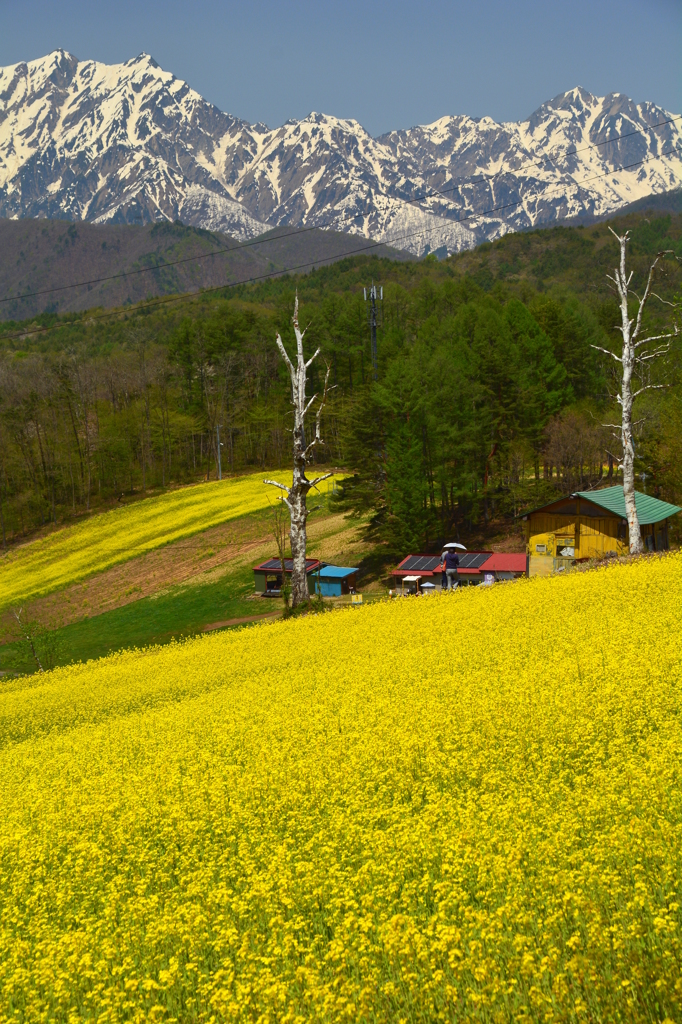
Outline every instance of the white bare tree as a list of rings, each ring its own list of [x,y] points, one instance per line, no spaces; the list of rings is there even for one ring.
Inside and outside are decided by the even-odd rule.
[[[303,352],[303,338],[306,331],[301,332],[298,320],[298,298],[296,294],[292,321],[297,342],[296,364],[294,365],[289,357],[279,334],[276,339],[277,345],[290,373],[294,414],[293,441],[293,477],[292,486],[288,487],[276,481],[267,479],[263,483],[274,485],[284,492],[283,500],[288,508],[290,516],[290,539],[293,567],[291,585],[291,603],[294,608],[309,600],[308,580],[306,570],[306,552],[307,540],[306,525],[309,512],[307,505],[308,492],[333,474],[329,472],[308,481],[306,475],[306,464],[316,445],[322,443],[320,432],[322,412],[326,403],[330,370],[327,366],[322,397],[316,413],[314,438],[307,444],[305,433],[305,417],[317,399],[317,393],[308,399],[306,395],[307,371],[320,352],[319,347],[307,362]]]
[[[628,230],[621,236],[609,228],[620,245],[620,264],[608,278],[614,283],[620,302],[621,324],[615,328],[622,333],[622,351],[620,355],[600,346],[591,346],[619,363],[618,378],[619,390],[615,398],[621,408],[621,424],[603,424],[617,432],[613,434],[622,444],[622,457],[616,460],[623,470],[624,499],[629,530],[629,548],[631,554],[640,554],[643,550],[640,527],[635,500],[635,453],[633,429],[640,421],[633,422],[633,403],[640,395],[649,390],[662,389],[668,385],[651,383],[650,372],[652,363],[669,352],[672,338],[679,333],[676,322],[671,331],[652,335],[642,332],[642,321],[645,308],[650,298],[654,297],[671,306],[676,305],[660,298],[653,290],[654,277],[657,267],[666,256],[675,254],[670,250],[659,252],[649,270],[646,286],[641,298],[630,288],[633,272],[626,273],[626,248],[630,237]],[[632,294],[637,302],[635,315],[631,317],[628,302]]]

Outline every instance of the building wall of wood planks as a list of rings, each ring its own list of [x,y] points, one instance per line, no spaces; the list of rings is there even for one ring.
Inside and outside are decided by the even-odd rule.
[[[601,516],[573,514],[568,515],[543,511],[536,513],[531,513],[524,525],[529,563],[529,575],[548,575],[558,568],[569,565],[576,559],[603,557],[608,551],[620,555],[627,554],[629,549],[627,525],[618,517],[605,514]],[[663,521],[656,524],[640,526],[645,546],[648,550],[663,550],[668,548],[667,523]],[[560,553],[567,548],[573,548],[573,554],[564,556]]]

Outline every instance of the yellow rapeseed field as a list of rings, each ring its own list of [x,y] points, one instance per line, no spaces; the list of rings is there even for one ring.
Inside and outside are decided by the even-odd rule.
[[[261,473],[188,487],[150,498],[90,518],[77,525],[64,528],[46,537],[20,547],[0,558],[0,610],[62,588],[113,565],[224,522],[268,507],[268,500],[274,498],[274,488],[264,486]],[[291,482],[291,472],[278,477],[284,483]],[[323,490],[328,486],[326,480],[321,486]]]
[[[462,1021],[678,1021],[682,1019],[681,881],[682,877],[682,556],[677,554],[562,578],[528,580],[458,593],[407,599],[216,635],[1,684],[0,698],[0,1022],[251,1021],[405,1022]]]

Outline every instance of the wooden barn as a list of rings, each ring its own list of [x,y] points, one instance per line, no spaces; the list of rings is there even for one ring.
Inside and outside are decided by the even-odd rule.
[[[575,492],[522,516],[529,560],[529,575],[546,575],[560,567],[570,565],[574,560],[600,557],[610,552],[620,555],[629,552],[628,527],[622,486],[614,486],[598,490]],[[682,509],[645,494],[636,491],[636,504],[644,545],[650,552],[668,550],[668,519]]]

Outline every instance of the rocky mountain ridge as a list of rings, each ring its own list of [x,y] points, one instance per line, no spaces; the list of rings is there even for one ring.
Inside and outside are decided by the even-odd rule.
[[[106,223],[147,223],[169,219],[248,240],[278,225],[327,227],[380,240],[418,255],[430,251],[455,252],[515,230],[576,218],[605,215],[646,195],[668,191],[682,184],[682,120],[652,103],[636,103],[620,93],[597,98],[579,87],[546,102],[525,121],[499,124],[488,117],[446,116],[433,123],[372,138],[358,122],[315,113],[273,129],[223,113],[145,54],[118,66],[82,61],[59,49],[42,59],[0,69],[0,215],[10,218],[47,217]]]

